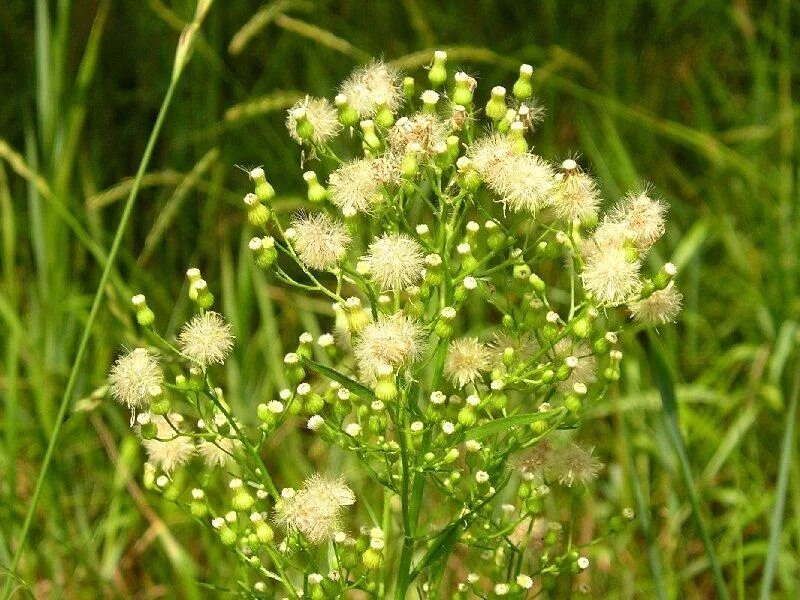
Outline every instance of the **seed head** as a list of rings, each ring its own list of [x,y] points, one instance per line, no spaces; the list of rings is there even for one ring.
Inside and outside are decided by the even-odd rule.
[[[423,329],[416,320],[399,313],[393,315],[380,317],[367,325],[355,341],[354,350],[355,358],[363,377],[368,380],[375,379],[381,366],[388,365],[395,369],[412,363],[419,359],[425,350],[425,334]]]
[[[469,153],[473,165],[487,186],[499,196],[501,201],[515,211],[527,211],[533,213],[551,203],[553,190],[556,185],[555,174],[551,165],[537,155],[529,153],[517,153],[510,138],[501,134],[493,134],[482,139],[475,143]]]
[[[197,448],[198,452],[206,464],[210,467],[222,467],[230,461],[234,452],[242,446],[242,442],[237,439],[218,436],[212,440],[203,440],[198,443]]]
[[[295,231],[293,245],[303,263],[310,268],[318,270],[327,270],[335,267],[345,255],[352,239],[346,227],[342,222],[332,218],[324,213],[296,215],[292,222],[292,227]]]
[[[674,321],[681,309],[683,296],[675,287],[671,282],[666,288],[656,291],[646,298],[629,303],[628,307],[631,312],[634,319],[642,323],[656,325],[669,323]]]
[[[589,292],[593,294],[600,304],[612,306],[619,305],[641,290],[641,282],[639,278],[640,264],[639,260],[631,260],[625,248],[621,245],[601,244],[595,242],[594,247],[587,253],[585,265],[581,275],[584,288]]]
[[[596,217],[600,200],[600,194],[595,180],[590,176],[582,171],[574,160],[568,159],[562,163],[561,172],[555,176],[556,183],[554,191],[554,208],[558,217],[570,221],[575,220],[584,221]]]
[[[369,268],[371,278],[380,285],[382,290],[400,290],[420,281],[425,263],[425,256],[422,248],[419,243],[407,235],[400,233],[387,233],[370,244],[367,255],[364,259]]]
[[[209,311],[193,317],[183,328],[178,337],[178,341],[183,354],[200,364],[204,368],[214,364],[222,364],[228,356],[233,347],[234,338],[231,325],[227,323],[223,316],[213,311]]]
[[[336,108],[325,98],[316,98],[308,96],[300,100],[288,110],[286,125],[290,135],[297,143],[302,143],[303,139],[297,133],[298,118],[301,114],[313,128],[311,142],[316,145],[322,145],[339,133],[342,128]]]
[[[375,115],[380,104],[385,103],[392,112],[396,111],[402,101],[401,91],[398,73],[394,69],[379,61],[374,61],[356,70],[340,85],[340,93],[346,96],[349,105],[356,110],[361,118],[371,117]]]
[[[316,474],[304,481],[303,486],[292,495],[287,493],[278,503],[275,510],[275,521],[287,531],[299,531],[313,544],[320,544],[332,539],[343,527],[343,507],[355,504],[355,495],[341,478],[336,479]]]
[[[478,379],[483,371],[487,371],[491,365],[491,350],[474,337],[465,337],[456,339],[450,342],[444,367],[445,374],[456,387],[462,388]]]
[[[330,197],[333,204],[339,208],[345,217],[352,217],[359,213],[370,213],[376,204],[382,201],[382,186],[396,181],[400,175],[396,162],[386,157],[371,159],[357,159],[346,164],[333,171],[328,179]]]
[[[593,450],[587,450],[574,443],[565,447],[554,450],[548,460],[548,469],[558,480],[561,484],[570,487],[575,483],[587,485],[598,476],[599,472],[603,467],[602,463],[592,454]]]
[[[393,153],[403,156],[411,143],[416,143],[424,154],[430,156],[435,153],[434,149],[438,143],[446,143],[448,128],[446,124],[435,115],[426,113],[419,113],[406,117],[401,117],[389,131],[388,135],[389,145]]]
[[[163,416],[155,416],[150,420],[156,426],[157,432],[156,439],[142,440],[143,445],[148,456],[148,461],[166,473],[171,473],[174,469],[187,463],[195,453],[195,446],[191,438],[184,435],[174,429],[170,423],[176,424],[181,420],[179,415],[169,414],[170,422]]]
[[[609,217],[611,221],[624,224],[630,232],[630,237],[637,247],[642,251],[649,249],[663,234],[665,229],[665,217],[666,207],[660,200],[649,198],[647,188],[643,192],[628,194],[624,199],[613,208]]]
[[[110,390],[114,398],[120,403],[132,410],[145,406],[149,399],[148,391],[151,387],[160,385],[163,380],[163,374],[160,365],[152,355],[144,348],[137,348],[123,356],[118,357],[110,372],[109,377]]]

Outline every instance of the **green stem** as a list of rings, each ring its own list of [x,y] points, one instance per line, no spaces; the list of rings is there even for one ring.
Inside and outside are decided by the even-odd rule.
[[[44,488],[44,484],[77,381],[92,332],[115,261],[136,202],[141,183],[151,157],[186,61],[183,61],[174,71],[146,146],[130,192],[125,205],[93,299],[89,313],[63,395],[61,399],[54,426],[51,432],[41,468],[39,472],[17,545],[0,597],[7,600],[11,597],[13,581],[30,532],[30,528]],[[183,41],[179,45],[179,52],[190,50]],[[199,21],[192,23],[199,28]]]

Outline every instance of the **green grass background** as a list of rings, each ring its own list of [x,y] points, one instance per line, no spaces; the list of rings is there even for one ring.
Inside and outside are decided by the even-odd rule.
[[[623,380],[611,396],[595,407],[583,430],[608,465],[584,527],[603,517],[608,502],[632,505],[639,516],[634,527],[605,547],[591,573],[593,598],[717,597],[698,515],[710,538],[731,598],[769,597],[788,598],[800,596],[800,474],[792,408],[800,305],[797,90],[800,67],[800,7],[788,0],[770,2],[671,0],[587,2],[430,2],[423,0],[218,2],[212,9],[169,113],[107,288],[21,563],[19,597],[90,598],[216,597],[205,581],[234,590],[239,573],[216,543],[170,506],[139,488],[142,453],[122,410],[96,393],[119,347],[138,339],[128,305],[131,293],[145,292],[163,330],[173,334],[189,311],[182,280],[187,266],[200,266],[240,340],[225,373],[228,396],[241,415],[280,388],[280,360],[303,329],[318,333],[329,313],[328,303],[270,285],[249,263],[240,198],[250,185],[242,169],[264,164],[283,211],[298,207],[304,191],[297,149],[284,132],[284,109],[302,93],[328,94],[353,67],[374,55],[395,61],[417,76],[435,48],[448,47],[451,62],[476,75],[484,94],[495,84],[512,85],[521,61],[535,65],[537,92],[549,113],[536,138],[537,152],[554,160],[579,151],[611,201],[642,181],[650,181],[671,206],[669,231],[651,259],[678,263],[685,306],[677,327],[662,330],[660,350],[670,368],[688,462],[680,462],[642,339],[628,338]],[[169,80],[178,35],[195,10],[191,0],[10,0],[0,3],[0,412],[0,565],[9,565],[101,271],[96,256],[107,251]],[[281,442],[294,452],[274,464],[279,480],[292,482],[323,456],[321,447],[291,434]]]

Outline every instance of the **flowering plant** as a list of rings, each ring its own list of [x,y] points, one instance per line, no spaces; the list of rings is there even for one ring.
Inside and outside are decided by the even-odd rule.
[[[602,214],[598,183],[570,157],[556,166],[531,151],[530,139],[543,111],[533,98],[533,68],[523,64],[510,96],[498,85],[481,111],[475,101],[476,81],[464,72],[448,73],[446,52],[437,52],[428,73],[430,88],[418,94],[415,80],[378,61],[359,69],[343,82],[334,102],[307,96],[288,111],[287,130],[316,168],[303,174],[308,190],[308,210],[286,218],[273,210],[274,191],[261,167],[249,172],[255,189],[244,198],[248,221],[258,234],[248,243],[256,264],[280,282],[331,301],[331,331],[316,338],[303,332],[295,351],[285,356],[285,378],[291,385],[247,415],[234,416],[214,377],[214,367],[225,361],[234,344],[231,326],[212,308],[214,298],[197,268],[188,270],[189,295],[198,309],[173,342],[158,336],[145,296],[133,297],[138,322],[148,330],[154,346],[137,348],[119,358],[109,374],[112,395],[131,410],[148,456],[144,481],[216,532],[249,574],[241,583],[249,597],[332,598],[351,596],[404,598],[415,589],[419,597],[527,597],[586,584],[591,540],[578,540],[571,525],[580,492],[601,472],[601,461],[572,439],[585,411],[619,376],[621,330],[673,321],[682,299],[673,282],[676,267],[667,263],[651,278],[642,274],[643,257],[664,232],[664,205],[646,189],[631,193]],[[310,474],[307,480],[279,489],[264,458],[266,445],[280,428],[303,427],[347,453],[351,475]],[[634,514],[621,506],[598,537],[622,528]],[[360,503],[370,518],[352,520]],[[382,502],[382,512],[369,510],[372,501]],[[203,465],[189,466],[196,454]]]

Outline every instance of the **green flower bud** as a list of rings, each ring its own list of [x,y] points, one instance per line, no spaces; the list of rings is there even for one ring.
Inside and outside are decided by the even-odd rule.
[[[396,399],[398,395],[398,390],[395,381],[394,373],[389,365],[383,365],[379,368],[378,379],[375,389],[375,396],[380,400],[388,402]]]
[[[571,324],[571,328],[574,335],[580,339],[584,339],[588,338],[592,331],[592,324],[590,319],[584,316],[582,316],[574,320]]]
[[[490,394],[489,399],[489,406],[494,410],[502,410],[506,407],[508,399],[506,394],[499,391],[495,391]]]
[[[272,528],[265,521],[261,520],[255,524],[255,535],[258,540],[261,544],[267,545],[271,543],[274,537],[274,533]]]
[[[456,164],[459,173],[458,176],[458,183],[460,187],[466,191],[471,192],[477,191],[481,184],[481,180],[480,176],[473,166],[470,159],[463,156],[457,159]]]
[[[274,263],[277,258],[277,252],[274,239],[270,235],[262,238],[255,237],[250,240],[248,246],[254,256],[255,262],[258,267],[263,269],[267,269]]]
[[[337,107],[339,121],[346,127],[353,127],[358,123],[359,119],[358,113],[349,103],[346,96],[344,94],[340,94],[335,97],[334,103],[335,103]]]
[[[312,393],[307,396],[304,400],[303,407],[304,411],[310,414],[316,414],[324,408],[325,404],[324,399],[320,395],[316,393]]]
[[[533,94],[533,88],[531,80],[533,72],[532,66],[524,63],[520,68],[518,80],[515,83],[512,89],[513,94],[517,100],[522,101],[529,99]]]
[[[193,516],[197,518],[201,518],[205,517],[208,513],[208,506],[204,500],[194,500],[190,502],[190,511]]]
[[[447,78],[446,64],[447,58],[447,53],[443,51],[435,51],[433,62],[428,74],[428,78],[431,84],[434,88],[442,86],[446,82]]]
[[[652,281],[657,290],[661,290],[667,287],[677,274],[677,267],[672,263],[666,263]]]
[[[531,286],[538,295],[543,295],[546,289],[546,286],[543,280],[537,275],[537,274],[533,273],[529,276],[528,280]]]
[[[304,107],[300,107],[293,110],[292,112],[296,122],[296,132],[298,137],[302,140],[308,142],[312,139],[314,132],[314,127],[307,117],[306,110]]]
[[[477,421],[477,416],[473,407],[469,406],[464,406],[459,412],[457,416],[458,423],[467,428],[472,427]]]
[[[532,492],[530,483],[526,481],[522,481],[519,485],[517,492],[517,496],[521,499],[524,500],[530,497]]]
[[[514,279],[521,280],[525,280],[530,278],[531,274],[531,270],[529,266],[524,263],[514,265],[512,272]]]
[[[415,95],[415,90],[416,88],[414,78],[410,76],[406,76],[403,81],[402,85],[403,91],[404,96],[407,104],[411,102]]]
[[[570,413],[577,414],[581,412],[582,408],[582,403],[579,397],[574,394],[570,394],[565,400],[564,404],[567,409]]]
[[[195,281],[190,285],[188,294],[190,299],[194,301],[201,309],[209,309],[213,305],[214,297],[208,289],[206,281],[200,278],[199,280]]]
[[[455,448],[450,448],[444,457],[442,462],[445,464],[451,463],[458,459],[459,455],[459,451]]]
[[[384,129],[390,128],[395,122],[394,116],[385,99],[382,99],[378,104],[377,110],[374,119],[375,123],[380,127]]]
[[[525,139],[524,130],[524,123],[517,121],[510,123],[509,130],[513,148],[516,153],[521,155],[527,152],[529,148],[527,140]]]
[[[144,327],[148,327],[154,323],[155,316],[152,310],[147,305],[145,296],[141,294],[138,294],[132,297],[131,301],[135,309],[136,318],[138,323]]]
[[[148,422],[140,426],[140,435],[143,440],[151,440],[156,438],[158,433],[157,426],[153,423],[148,421]]]
[[[148,391],[151,395],[150,411],[156,415],[165,415],[169,413],[171,407],[171,403],[164,393],[160,386],[154,386]],[[153,394],[153,388],[158,388],[157,394]]]
[[[423,112],[429,114],[436,114],[436,106],[440,98],[439,94],[433,90],[427,90],[422,93],[420,98],[423,104]]]
[[[400,168],[402,177],[407,180],[414,180],[419,172],[419,162],[417,152],[411,151],[404,155],[403,159],[402,159]]]
[[[308,171],[303,174],[303,178],[306,182],[308,187],[307,198],[314,203],[319,203],[324,201],[328,196],[327,191],[320,183],[315,172],[313,171]]]
[[[382,148],[382,143],[376,132],[374,121],[368,119],[360,121],[360,127],[362,131],[365,150],[378,151]]]
[[[227,546],[233,546],[237,541],[237,535],[230,527],[224,526],[219,529],[220,540],[223,544]]]
[[[250,177],[253,181],[255,185],[255,194],[259,202],[264,203],[268,203],[275,195],[275,190],[267,181],[263,168],[258,167],[250,171]]]
[[[496,86],[491,91],[491,96],[485,108],[486,115],[496,123],[497,123],[506,116],[507,111],[507,107],[505,99],[506,91],[504,87],[500,86]],[[456,102],[460,104],[465,104],[462,102]]]
[[[468,108],[472,103],[473,99],[473,85],[474,79],[470,78],[466,73],[462,72],[455,73],[455,85],[452,96],[452,100],[454,104],[461,105]]]

